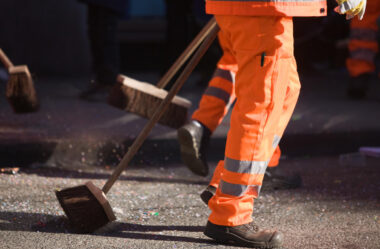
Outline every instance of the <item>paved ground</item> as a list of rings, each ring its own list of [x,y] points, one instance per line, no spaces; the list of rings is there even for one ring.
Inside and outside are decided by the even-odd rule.
[[[199,195],[207,180],[193,176],[181,165],[156,164],[149,166],[134,166],[124,174],[107,196],[117,216],[118,220],[103,230],[90,235],[84,235],[71,232],[62,219],[63,213],[54,195],[54,189],[75,186],[90,180],[100,187],[111,172],[103,167],[78,170],[74,169],[24,169],[18,176],[0,175],[0,248],[205,248],[228,248],[215,244],[202,234],[209,212],[207,208],[200,200]],[[380,201],[379,197],[380,185],[378,179],[380,172],[380,159],[370,159],[365,167],[354,166],[342,167],[334,156],[305,159],[284,159],[280,166],[287,170],[298,171],[303,176],[304,185],[301,189],[290,190],[264,191],[256,203],[254,217],[259,224],[266,227],[276,227],[286,234],[284,248],[294,249],[315,248],[369,249],[380,248]]]
[[[75,186],[91,179],[96,185],[101,186],[146,121],[134,115],[109,107],[103,101],[89,102],[78,99],[77,95],[84,88],[83,79],[42,79],[36,82],[41,101],[41,109],[37,114],[14,115],[4,99],[0,99],[0,167],[23,166],[20,173],[16,175],[0,174],[0,248],[181,248],[218,247],[201,233],[209,212],[198,196],[209,179],[192,176],[179,160],[175,131],[162,126],[156,126],[152,133],[127,170],[107,196],[119,220],[108,227],[91,235],[76,234],[66,224],[61,210],[54,196],[54,189]],[[380,122],[379,116],[380,96],[380,85],[374,78],[369,98],[361,102],[347,100],[344,94],[346,77],[343,72],[334,71],[321,74],[303,74],[303,90],[295,112],[281,144],[284,154],[281,165],[286,171],[298,171],[303,178],[304,186],[297,190],[264,191],[256,203],[254,218],[265,227],[276,227],[286,234],[284,248],[343,248],[347,249],[368,248],[380,248],[380,181],[380,159],[370,158],[361,166],[353,161],[344,167],[339,161],[339,154],[354,152],[361,146],[380,145]],[[222,156],[226,131],[229,125],[227,118],[213,135],[209,160],[213,167]],[[203,88],[194,84],[200,78],[194,75],[181,94],[196,103]],[[133,77],[151,82],[157,82],[157,74],[132,74]]]

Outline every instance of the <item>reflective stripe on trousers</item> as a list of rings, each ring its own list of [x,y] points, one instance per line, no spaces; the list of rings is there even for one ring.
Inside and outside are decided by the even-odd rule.
[[[226,90],[224,89],[225,87],[221,87],[214,83],[215,84],[210,84],[204,93],[204,95],[211,96],[217,98],[225,103],[225,107],[230,103],[231,99],[231,94],[233,94],[233,86],[229,86],[234,82],[233,76],[234,77],[230,71],[218,68],[217,67],[211,81],[215,79],[217,81],[218,79],[225,83],[226,84],[230,84],[226,87],[229,88]]]
[[[222,159],[217,165],[217,166],[214,171],[213,176],[209,184],[209,185],[213,186],[217,188],[219,185],[221,179],[224,166],[224,162]],[[268,167],[274,167],[278,166],[281,153],[280,146],[279,148],[278,144],[269,162]],[[260,191],[260,189],[258,189],[258,194]]]

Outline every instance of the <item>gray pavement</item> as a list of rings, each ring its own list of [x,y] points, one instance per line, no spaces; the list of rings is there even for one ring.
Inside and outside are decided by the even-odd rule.
[[[199,194],[210,178],[193,177],[180,161],[175,130],[157,125],[127,170],[107,196],[118,218],[117,222],[91,235],[75,234],[66,223],[63,214],[54,196],[54,189],[75,186],[91,179],[100,188],[146,121],[138,116],[115,109],[102,101],[82,101],[77,96],[85,86],[86,79],[41,79],[36,81],[37,90],[41,100],[41,110],[36,114],[14,115],[4,98],[0,98],[0,167],[23,167],[18,175],[0,174],[0,248],[188,248],[215,247],[222,248],[206,238],[202,233],[209,211],[199,198]],[[301,189],[276,191],[264,190],[256,203],[254,217],[263,227],[276,227],[286,234],[284,248],[380,248],[380,211],[379,190],[380,161],[376,158],[367,158],[365,165],[354,164],[344,166],[339,163],[339,154],[357,151],[360,146],[380,146],[380,84],[373,78],[368,99],[360,102],[348,100],[344,94],[347,78],[344,72],[330,71],[322,73],[302,75],[303,87],[298,105],[280,145],[284,153],[280,166],[289,171],[299,171],[305,184]],[[209,160],[213,168],[222,157],[226,135],[229,125],[227,117],[216,131],[210,146]],[[181,92],[182,96],[192,100],[194,110],[204,87],[195,84],[200,78],[198,74],[194,74]],[[140,80],[155,83],[158,79],[158,74],[126,74]]]
[[[217,245],[202,234],[210,210],[200,201],[199,194],[208,180],[191,175],[183,166],[176,164],[154,165],[150,167],[133,166],[125,172],[107,196],[118,219],[106,227],[92,234],[83,235],[72,232],[63,219],[63,213],[54,195],[54,189],[79,185],[91,179],[100,188],[111,171],[103,167],[82,168],[81,171],[46,168],[32,169],[23,169],[19,175],[0,175],[0,248],[226,248],[231,247]],[[284,159],[280,166],[289,171],[299,171],[305,185],[300,189],[271,191],[264,189],[255,204],[254,220],[263,227],[279,229],[286,234],[284,248],[293,249],[325,248],[348,249],[374,249],[380,246],[380,201],[379,197],[380,185],[378,180],[380,159],[369,159],[365,167],[354,166],[342,167],[335,157],[319,157],[306,159]]]

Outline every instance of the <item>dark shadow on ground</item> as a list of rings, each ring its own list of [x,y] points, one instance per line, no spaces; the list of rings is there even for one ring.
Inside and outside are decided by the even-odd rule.
[[[297,195],[306,197],[300,201],[306,202],[308,197],[313,198],[321,199],[334,202],[357,201],[361,200],[371,202],[374,209],[380,209],[380,183],[379,179],[380,173],[380,158],[371,158],[367,157],[366,164],[362,166],[354,165],[340,165],[338,157],[335,158],[319,159],[295,160],[292,162],[286,161],[279,166],[285,171],[290,172],[297,172],[302,176],[303,185],[301,188],[290,190],[291,195]],[[262,192],[265,193],[265,184]],[[275,193],[280,193],[279,190]]]
[[[94,236],[98,236],[124,238],[144,240],[175,241],[173,242],[204,243],[213,243],[212,240],[181,236],[164,235],[160,234],[148,233],[151,232],[175,231],[186,232],[195,232],[199,233],[204,231],[204,226],[186,226],[176,225],[172,226],[156,225],[146,225],[118,222],[111,223],[109,228],[105,227],[100,230],[93,233]],[[74,228],[70,227],[69,222],[65,217],[61,216],[49,215],[38,213],[8,212],[0,212],[0,220],[5,221],[6,222],[0,222],[0,231],[24,231],[48,233],[67,233],[78,234]]]

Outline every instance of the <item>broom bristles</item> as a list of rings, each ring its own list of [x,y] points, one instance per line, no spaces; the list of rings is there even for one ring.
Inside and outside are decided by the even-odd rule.
[[[102,227],[111,221],[116,219],[109,205],[108,201],[103,200],[97,196],[99,194],[94,193],[93,189],[86,184],[80,186],[64,189],[60,191],[56,191],[56,195],[59,202],[65,213],[69,219],[74,228],[81,232],[88,233],[92,232]]]
[[[119,75],[116,83],[110,91],[107,101],[110,105],[141,116],[150,119],[159,105],[166,97],[167,93],[166,91],[148,83],[138,81],[122,75]],[[157,123],[177,129],[182,126],[183,126],[187,119],[187,112],[191,105],[191,102],[176,95]]]
[[[39,104],[34,86],[33,81],[29,72],[26,66],[16,66],[18,67],[13,67],[9,69],[10,77],[6,88],[6,96],[13,109],[17,113],[23,113],[34,112],[39,109]]]

